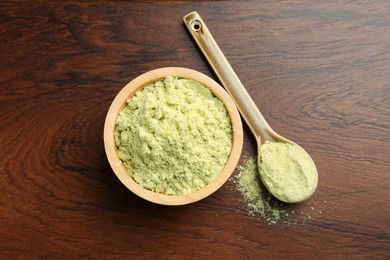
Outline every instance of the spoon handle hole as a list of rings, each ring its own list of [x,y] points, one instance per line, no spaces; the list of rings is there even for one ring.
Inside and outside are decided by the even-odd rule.
[[[198,20],[196,20],[192,22],[191,25],[192,30],[196,32],[200,30],[202,26],[201,27],[201,22]]]

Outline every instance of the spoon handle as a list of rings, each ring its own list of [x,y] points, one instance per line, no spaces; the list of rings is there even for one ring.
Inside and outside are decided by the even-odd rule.
[[[184,22],[194,39],[206,58],[224,87],[233,99],[238,109],[254,135],[258,141],[262,143],[266,140],[272,139],[269,133],[272,130],[251,98],[243,85],[222,52],[202,19],[198,13],[194,11],[183,17]],[[262,140],[258,140],[260,136]]]

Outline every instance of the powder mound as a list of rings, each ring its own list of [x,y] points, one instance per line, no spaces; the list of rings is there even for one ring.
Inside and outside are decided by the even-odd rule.
[[[211,91],[195,80],[167,76],[167,77],[150,85],[135,93],[133,97],[128,100],[125,108],[121,111],[117,120],[115,135],[115,140],[118,150],[118,155],[128,172],[138,184],[147,189],[169,195],[179,195],[192,193],[204,187],[219,175],[226,163],[230,154],[232,146],[232,128],[230,118],[222,101],[215,97]]]
[[[261,173],[261,179],[269,191],[278,199],[285,202],[291,203],[303,201],[311,196],[317,187],[318,177],[317,171],[315,166],[309,155],[300,147],[292,144],[272,142],[267,142],[260,147],[261,160],[259,164],[259,168]]]

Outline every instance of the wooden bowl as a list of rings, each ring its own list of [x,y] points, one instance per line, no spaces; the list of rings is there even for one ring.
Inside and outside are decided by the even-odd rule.
[[[167,205],[184,205],[198,201],[208,196],[220,188],[226,182],[233,172],[239,160],[243,143],[243,133],[241,119],[238,111],[233,101],[224,89],[216,82],[207,76],[199,72],[190,69],[174,67],[167,67],[153,70],[139,76],[126,85],[118,94],[110,106],[106,119],[104,129],[104,142],[106,154],[109,162],[114,172],[123,184],[130,190],[137,195],[147,200],[158,204]],[[116,121],[120,111],[125,107],[127,99],[131,98],[135,93],[144,87],[164,78],[167,75],[193,79],[199,82],[210,89],[224,104],[231,119],[233,132],[232,133],[233,139],[231,152],[227,162],[221,173],[210,183],[196,192],[184,195],[167,195],[151,191],[142,187],[128,174],[127,170],[122,164],[118,156],[117,149],[114,139],[114,134],[116,125]]]

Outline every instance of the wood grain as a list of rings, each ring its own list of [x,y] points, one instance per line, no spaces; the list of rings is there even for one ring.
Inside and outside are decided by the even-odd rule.
[[[390,191],[387,186],[390,181],[390,4],[388,0],[366,1],[261,1],[249,2],[63,2],[0,2],[0,258],[88,258],[126,258],[130,257],[199,258],[225,257],[234,258],[368,258],[385,259],[390,257]],[[199,12],[230,63],[274,130],[303,146],[315,159],[320,179],[318,189],[311,200],[293,207],[312,217],[290,225],[271,225],[259,217],[248,215],[233,179],[205,200],[184,207],[167,207],[151,204],[132,194],[117,179],[106,160],[103,144],[103,124],[108,109],[117,92],[130,80],[147,71],[161,67],[175,66],[192,68],[215,78],[182,23],[182,16],[194,10]],[[241,165],[245,156],[254,154],[255,141],[246,127]]]

